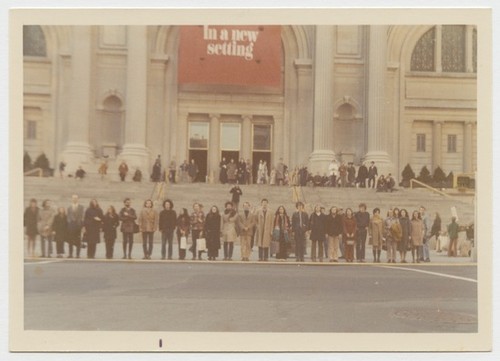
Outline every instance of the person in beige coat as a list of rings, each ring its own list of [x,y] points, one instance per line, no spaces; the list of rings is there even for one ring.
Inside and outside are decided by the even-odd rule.
[[[52,249],[52,241],[53,237],[52,230],[52,226],[53,220],[55,216],[55,210],[51,206],[50,200],[43,200],[42,207],[39,213],[38,231],[41,237],[41,250],[42,254],[41,257],[51,257]],[[46,248],[46,241],[47,243],[47,251]]]
[[[138,219],[139,229],[142,234],[143,241],[143,245],[144,259],[151,259],[151,256],[153,248],[153,239],[154,233],[158,228],[158,212],[153,209],[153,202],[149,199],[144,202],[144,207],[141,211]]]
[[[380,263],[380,256],[383,244],[384,224],[384,220],[380,217],[380,208],[375,208],[373,211],[373,216],[370,221],[369,228],[370,244],[371,242],[374,261],[376,263]]]
[[[244,202],[243,207],[243,212],[238,215],[237,223],[240,230],[241,257],[242,261],[249,261],[251,253],[251,238],[253,235],[255,224],[255,215],[251,212],[250,207],[251,207],[249,202]]]
[[[417,263],[419,263],[421,258],[423,254],[423,248],[424,228],[424,224],[422,220],[418,211],[413,211],[412,218],[410,224],[410,237],[412,245],[412,255],[413,263],[415,263],[415,258]],[[417,251],[415,255],[415,250]]]
[[[267,261],[269,257],[269,249],[272,236],[274,215],[272,211],[268,208],[268,199],[262,199],[261,204],[261,209],[257,213],[256,218],[256,222],[255,243],[259,248],[259,261]]]
[[[238,236],[236,230],[236,224],[238,216],[237,212],[234,210],[232,202],[226,202],[225,207],[224,213],[222,216],[222,234],[223,242],[224,260],[231,261],[234,247],[234,243]]]

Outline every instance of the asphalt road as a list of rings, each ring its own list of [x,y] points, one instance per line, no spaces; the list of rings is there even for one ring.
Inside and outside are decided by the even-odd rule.
[[[314,265],[187,262],[54,260],[25,262],[25,330],[95,330],[112,331],[297,332],[477,332],[477,270],[475,266],[444,265],[432,266],[353,264],[320,264]]]

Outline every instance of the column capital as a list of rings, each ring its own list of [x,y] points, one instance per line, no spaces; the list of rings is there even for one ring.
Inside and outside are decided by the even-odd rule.
[[[251,114],[242,114],[241,117],[243,121],[247,120],[251,120],[250,121],[253,119],[253,115]]]
[[[215,119],[219,120],[221,116],[221,114],[219,113],[211,113],[210,112],[209,117],[211,120]]]
[[[472,125],[475,123],[471,120],[467,120],[464,122],[465,126],[472,127]]]
[[[436,120],[438,121],[434,121],[434,125],[441,126],[444,124],[444,121],[440,120]]]

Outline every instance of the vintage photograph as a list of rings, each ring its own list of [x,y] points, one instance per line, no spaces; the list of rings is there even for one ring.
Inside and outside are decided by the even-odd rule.
[[[340,10],[329,9],[329,16],[310,10],[308,21],[300,21],[299,12],[275,10],[274,22],[255,11],[228,23],[231,9],[214,13],[162,10],[163,20],[130,11],[118,21],[102,10],[79,15],[78,11],[20,10],[11,13],[12,47],[20,75],[10,82],[15,91],[12,122],[17,124],[15,151],[23,166],[17,175],[22,188],[15,214],[19,227],[10,234],[16,282],[12,291],[21,302],[11,314],[12,351],[30,350],[197,351],[425,351],[487,350],[491,345],[491,305],[489,216],[482,185],[486,163],[479,161],[489,143],[491,89],[487,87],[491,59],[483,55],[491,43],[491,16],[487,10],[469,10],[468,21],[458,9],[440,17],[439,9],[409,13],[406,24],[392,16],[381,21],[376,11],[368,11],[372,24],[362,20],[354,10],[348,22]],[[380,343],[369,337],[356,342],[320,342],[319,337],[338,337],[355,340],[364,334],[375,334]],[[116,333],[129,335],[129,342],[91,343]],[[203,333],[202,341],[189,342],[189,333]],[[20,342],[30,335],[38,335],[32,346]],[[254,342],[237,342],[248,333]],[[399,337],[395,343],[384,339],[390,334]],[[441,334],[451,334],[454,340],[436,338]],[[76,334],[81,342],[64,338]]]

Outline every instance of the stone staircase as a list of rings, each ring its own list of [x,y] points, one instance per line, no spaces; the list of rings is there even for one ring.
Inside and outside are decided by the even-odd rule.
[[[329,208],[334,205],[345,208],[350,207],[357,211],[358,204],[362,202],[366,203],[369,211],[376,207],[380,208],[383,215],[391,207],[406,208],[410,214],[421,205],[425,206],[433,219],[435,212],[439,212],[444,224],[448,224],[451,217],[451,207],[456,207],[460,224],[467,224],[474,221],[474,213],[473,196],[455,196],[451,198],[436,194],[424,189],[400,189],[392,193],[379,193],[371,189],[343,188],[321,188],[303,187],[303,193],[309,213],[316,203]],[[155,206],[160,210],[162,197],[158,195],[159,186],[148,181],[137,183],[129,181],[120,182],[117,175],[109,175],[102,181],[99,176],[92,174],[83,180],[52,178],[24,177],[24,199],[26,207],[30,198],[35,198],[40,201],[44,199],[50,199],[55,206],[69,206],[71,194],[79,194],[82,205],[87,206],[90,199],[96,198],[104,210],[109,205],[113,205],[119,210],[122,206],[123,199],[127,197],[132,198],[132,206],[137,210],[141,210],[144,200],[151,198],[155,201]],[[177,212],[182,208],[186,208],[191,211],[193,202],[199,202],[203,204],[206,212],[212,205],[217,205],[221,210],[226,200],[230,200],[230,185],[194,183],[194,184],[181,183],[173,185],[164,185],[164,196],[173,200]],[[292,188],[263,185],[241,186],[243,192],[242,201],[248,201],[254,206],[258,206],[262,198],[268,198],[271,208],[275,209],[280,205],[284,205],[289,214],[295,209],[292,194]]]

